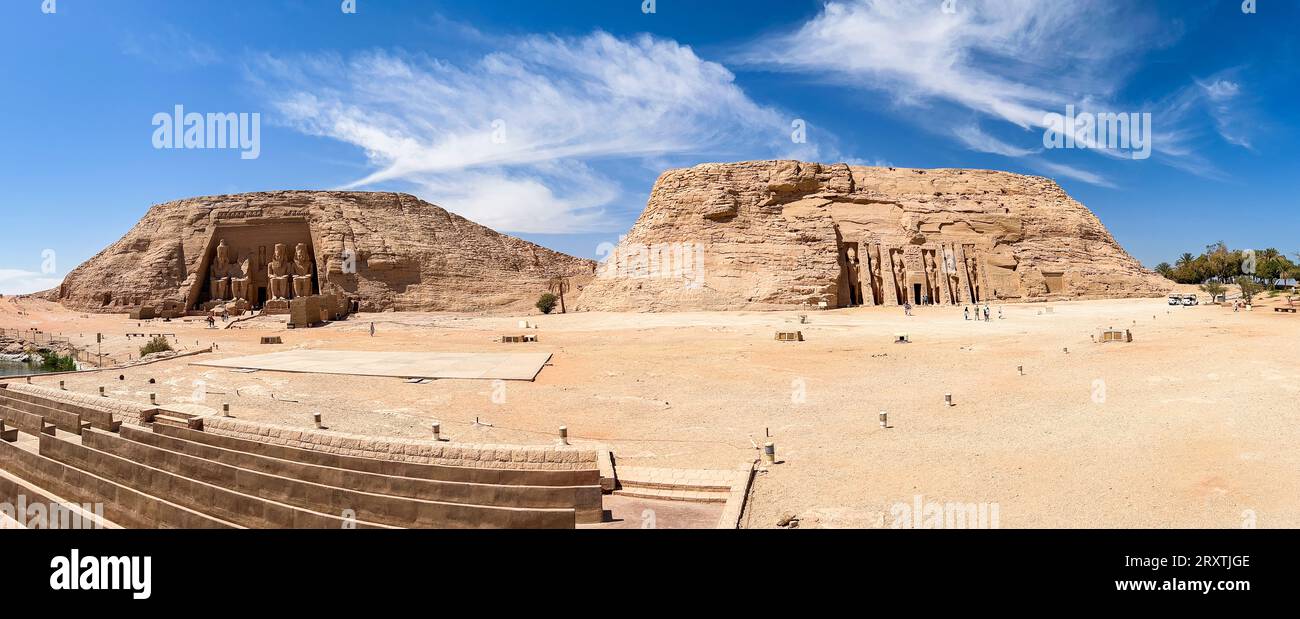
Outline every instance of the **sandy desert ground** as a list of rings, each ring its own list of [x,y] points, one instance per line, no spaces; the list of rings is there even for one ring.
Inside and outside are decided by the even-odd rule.
[[[567,424],[575,445],[608,445],[621,466],[731,468],[760,456],[755,446],[773,440],[780,462],[758,473],[744,525],[767,528],[792,515],[805,527],[897,527],[896,505],[928,502],[996,505],[999,527],[1300,527],[1300,317],[1260,307],[1242,313],[1215,306],[1169,307],[1163,298],[993,306],[991,322],[965,321],[960,307],[918,308],[910,318],[894,307],[807,312],[808,324],[798,324],[800,312],[629,314],[588,313],[521,317],[404,313],[365,314],[319,328],[288,330],[281,317],[256,318],[233,329],[208,329],[200,319],[139,325],[122,315],[83,315],[41,300],[0,299],[0,326],[62,334],[94,350],[95,332],[105,333],[104,352],[124,357],[143,343],[123,337],[127,332],[172,333],[183,351],[219,345],[201,358],[223,358],[293,348],[380,351],[545,351],[555,355],[533,383],[452,380],[410,385],[400,379],[268,372],[242,373],[191,365],[188,357],[129,369],[32,379],[89,393],[104,385],[113,397],[147,402],[150,393],[178,410],[214,414],[229,402],[236,417],[309,427],[311,412],[321,411],[332,430],[425,438],[434,419],[454,441],[549,444],[558,426]],[[502,333],[516,333],[519,318],[535,322],[539,343],[503,344],[492,341]],[[1089,336],[1106,326],[1133,330],[1133,343],[1094,344]],[[776,342],[775,330],[802,330],[805,342]],[[261,346],[264,335],[281,335],[282,347]],[[896,332],[908,332],[911,344],[892,343]],[[876,417],[887,410],[891,427],[882,429]],[[955,406],[944,406],[944,393],[953,393]]]

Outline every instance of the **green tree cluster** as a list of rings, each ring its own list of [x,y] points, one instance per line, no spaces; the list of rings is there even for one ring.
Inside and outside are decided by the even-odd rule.
[[[1165,277],[1181,284],[1200,284],[1208,282],[1236,282],[1243,276],[1255,284],[1273,289],[1284,281],[1300,276],[1300,267],[1283,253],[1274,248],[1253,251],[1231,250],[1221,241],[1206,247],[1206,251],[1196,256],[1190,253],[1184,253],[1172,265],[1166,262],[1159,264],[1155,270]],[[1295,257],[1300,261],[1300,252]]]

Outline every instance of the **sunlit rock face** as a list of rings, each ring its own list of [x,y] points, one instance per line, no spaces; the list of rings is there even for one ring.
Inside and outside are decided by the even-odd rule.
[[[578,307],[587,310],[650,311],[764,309],[812,306],[931,304],[1161,296],[1173,284],[1141,266],[1115,240],[1091,211],[1067,195],[1053,180],[989,170],[887,168],[780,161],[755,161],[729,164],[707,164],[665,172],[655,184],[647,206],[630,232],[597,268],[597,278],[584,288]]]
[[[269,297],[268,266],[275,261],[275,245],[288,247],[287,260],[305,259],[311,266],[296,269],[311,280],[298,282],[299,290],[342,294],[366,311],[528,311],[556,276],[569,276],[578,286],[591,276],[595,262],[570,256],[491,230],[410,195],[384,192],[280,191],[192,198],[156,205],[122,238],[71,272],[49,298],[83,311],[122,312],[130,307],[183,305],[190,312],[220,295],[212,289],[213,273],[247,274],[246,295],[254,307]],[[219,254],[229,261],[224,269],[217,263]]]

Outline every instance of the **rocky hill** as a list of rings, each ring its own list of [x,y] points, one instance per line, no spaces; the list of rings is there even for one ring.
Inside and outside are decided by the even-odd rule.
[[[656,182],[645,211],[584,291],[577,307],[587,310],[642,311],[768,309],[788,307],[899,304],[914,297],[930,302],[1017,301],[1160,296],[1173,284],[1143,267],[1119,245],[1094,214],[1049,179],[988,170],[887,168],[780,161],[756,161],[726,164],[707,164],[665,172]]]
[[[581,282],[590,277],[595,264],[494,231],[408,194],[377,192],[310,191],[279,191],[190,198],[153,206],[125,236],[71,272],[49,297],[77,310],[117,313],[141,304],[181,303],[191,310],[201,299],[216,245],[225,240],[232,246],[231,267],[249,258],[254,272],[263,272],[276,243],[308,244],[320,291],[338,291],[358,301],[363,310],[466,311],[528,311],[554,275],[568,275]]]

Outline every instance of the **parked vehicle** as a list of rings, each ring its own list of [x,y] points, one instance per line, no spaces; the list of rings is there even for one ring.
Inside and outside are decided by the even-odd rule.
[[[1195,306],[1199,304],[1198,298],[1193,294],[1188,294],[1182,296],[1182,305],[1187,306]]]
[[[1172,306],[1173,305],[1182,305],[1182,297],[1176,294],[1172,294],[1168,296],[1168,304]]]

